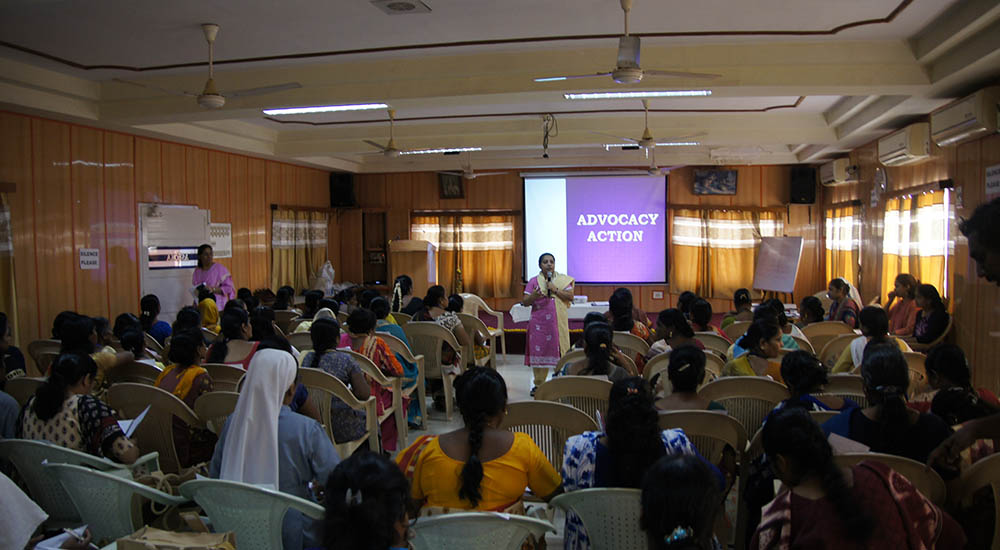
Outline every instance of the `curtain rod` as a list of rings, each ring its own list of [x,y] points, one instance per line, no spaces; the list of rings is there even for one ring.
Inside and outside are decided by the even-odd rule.
[[[478,210],[412,210],[411,215],[521,215],[521,210],[505,209],[480,209]]]
[[[732,206],[710,205],[695,205],[667,203],[667,209],[681,209],[704,210],[742,211],[757,212],[772,212],[783,213],[787,205],[767,207],[751,206]],[[803,206],[810,206],[808,205],[800,205]]]
[[[339,208],[317,207],[286,205],[271,204],[270,206],[271,210],[278,210],[280,209],[296,211],[304,211],[315,212],[332,213],[336,214],[343,210],[352,209],[358,209],[358,207],[345,207]]]

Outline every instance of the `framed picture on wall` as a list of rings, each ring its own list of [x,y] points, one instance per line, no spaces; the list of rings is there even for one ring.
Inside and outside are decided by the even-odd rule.
[[[693,193],[697,195],[735,195],[737,187],[737,170],[705,169],[694,169],[694,176]]]
[[[464,198],[464,185],[462,176],[449,174],[439,173],[438,175],[440,190],[440,199],[460,199]]]

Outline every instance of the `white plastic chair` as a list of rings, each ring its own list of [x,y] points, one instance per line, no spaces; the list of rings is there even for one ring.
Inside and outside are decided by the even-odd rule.
[[[380,452],[379,433],[379,428],[377,420],[375,397],[370,395],[366,401],[358,400],[348,387],[340,380],[326,372],[319,369],[309,368],[299,368],[300,381],[308,390],[310,399],[320,413],[322,424],[340,457],[348,457],[359,447],[367,442],[372,452]],[[353,410],[363,410],[365,414],[365,433],[356,440],[337,443],[333,433],[331,418],[332,399],[340,400]]]
[[[298,333],[288,334],[287,339],[290,344],[301,352],[313,349],[312,336],[310,332],[302,332]]]
[[[468,363],[475,363],[476,366],[488,366],[495,370],[497,365],[496,360],[497,335],[490,330],[481,319],[475,316],[464,313],[456,314],[462,322],[463,328],[469,336],[469,346],[464,348],[463,353],[466,357]],[[477,333],[486,342],[489,349],[489,354],[476,360],[474,348]]]
[[[83,522],[88,524],[94,540],[101,545],[107,544],[132,533],[144,524],[140,509],[133,506],[133,497],[137,495],[162,505],[175,506],[185,503],[187,499],[171,495],[136,482],[114,473],[101,472],[81,466],[66,464],[44,464],[43,471],[58,480],[77,509]]]
[[[23,408],[29,399],[34,395],[37,390],[46,380],[45,378],[36,377],[18,376],[7,381],[4,391],[13,397],[18,403]]]
[[[321,505],[293,495],[238,482],[206,479],[188,481],[180,486],[180,492],[185,497],[194,500],[207,514],[216,532],[235,532],[239,550],[266,550],[282,548],[282,525],[285,514],[290,510],[295,510],[312,519],[322,519],[326,511]]]
[[[243,369],[235,366],[218,363],[206,363],[201,365],[208,373],[212,380],[215,391],[222,391],[237,392],[241,381],[247,372]]]
[[[422,321],[412,321],[402,325],[413,353],[423,355],[425,359],[425,378],[442,378],[447,420],[452,418],[454,407],[454,392],[453,383],[455,376],[465,371],[461,347],[452,332],[434,322]],[[442,354],[441,346],[446,343],[456,352],[459,366],[457,374],[451,365],[443,365],[441,360]]]
[[[69,464],[84,466],[102,471],[125,471],[128,477],[132,476],[131,471],[144,472],[159,470],[158,453],[154,452],[144,455],[131,465],[120,464],[107,459],[59,446],[47,441],[22,439],[0,440],[0,457],[12,463],[27,487],[30,496],[49,516],[46,523],[58,528],[80,525],[80,515],[60,483],[42,469],[42,462]]]
[[[564,493],[552,499],[549,503],[554,507],[573,512],[581,519],[592,548],[596,550],[612,549],[617,550],[647,550],[648,544],[645,531],[640,528],[641,507],[640,502],[641,491],[637,489],[611,488],[592,488]]]
[[[504,313],[501,311],[496,311],[489,307],[482,298],[477,295],[469,293],[463,293],[459,295],[464,299],[463,312],[478,317],[479,310],[483,310],[488,315],[496,319],[496,328],[489,327],[490,335],[499,339],[503,357],[505,362],[507,358],[506,343],[504,329]]]
[[[448,514],[418,519],[413,526],[414,536],[410,542],[414,550],[435,550],[451,548],[467,550],[519,550],[525,538],[530,534],[540,538],[547,531],[555,532],[555,528],[550,522],[531,517],[491,512],[466,512]]]

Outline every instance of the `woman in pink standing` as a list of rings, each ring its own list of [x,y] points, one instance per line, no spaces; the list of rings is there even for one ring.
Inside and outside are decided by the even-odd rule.
[[[573,299],[574,278],[555,272],[555,259],[551,253],[543,253],[539,258],[540,273],[528,282],[524,291],[525,295],[521,305],[532,307],[532,313],[528,323],[525,356],[525,364],[533,368],[535,388],[545,381],[551,368],[557,364],[560,357],[570,349],[568,322],[568,311]]]
[[[215,301],[219,311],[223,310],[227,301],[235,298],[235,290],[231,275],[226,267],[213,261],[213,248],[208,244],[204,244],[198,247],[198,265],[194,270],[192,278],[192,286],[205,285],[215,296]]]

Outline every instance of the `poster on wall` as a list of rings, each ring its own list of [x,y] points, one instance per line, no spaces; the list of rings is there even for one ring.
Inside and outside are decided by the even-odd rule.
[[[1000,164],[986,167],[985,174],[985,200],[988,201],[1000,196]]]
[[[213,251],[214,258],[232,258],[232,229],[230,223],[210,223],[210,241]]]

